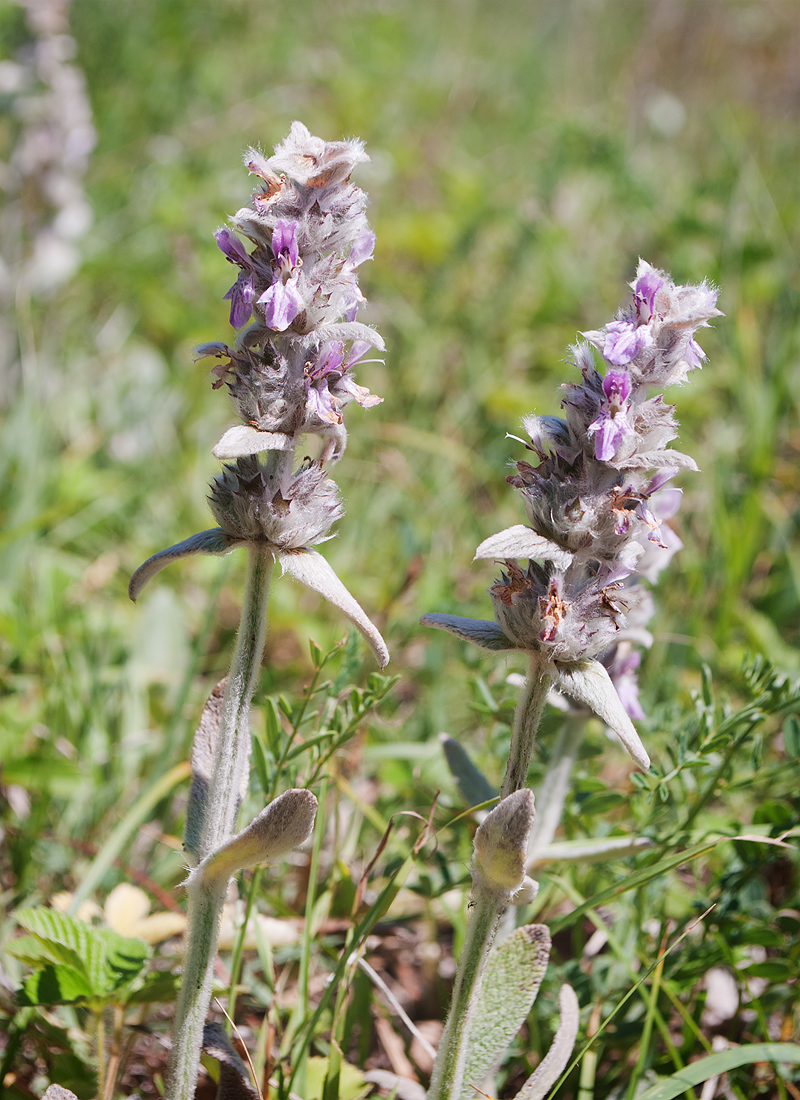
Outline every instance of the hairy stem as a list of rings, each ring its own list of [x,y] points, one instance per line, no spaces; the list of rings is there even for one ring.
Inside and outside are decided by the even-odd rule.
[[[583,719],[567,718],[561,728],[544,778],[536,795],[536,815],[531,833],[528,856],[529,868],[553,840],[562,817],[564,805],[569,791],[572,768],[577,757],[584,734],[585,723]]]
[[[224,701],[220,730],[201,835],[200,856],[204,858],[233,836],[250,748],[249,707],[260,666],[264,640],[272,558],[268,551],[250,543],[247,581],[244,596],[241,623]],[[221,911],[228,884],[190,878],[188,886],[188,915],[189,927],[182,982],[175,1015],[173,1048],[170,1071],[170,1100],[192,1100],[196,1088],[203,1029],[209,1006]]]
[[[514,792],[523,788],[526,782],[533,746],[552,680],[551,676],[537,654],[531,653],[529,671],[516,708],[512,738],[507,768],[500,796],[501,800]]]
[[[464,1084],[464,1074],[474,1016],[476,1009],[485,965],[510,897],[507,891],[492,889],[482,878],[476,878],[465,943],[459,958],[452,1001],[434,1067],[427,1100],[459,1100]],[[533,746],[552,678],[538,656],[531,654],[529,672],[516,709],[508,766],[501,792],[501,801],[525,786]]]
[[[485,966],[502,914],[509,899],[508,893],[491,891],[477,883],[468,922],[465,942],[459,958],[452,1000],[445,1028],[440,1042],[428,1092],[428,1100],[458,1100],[461,1094],[472,1025]]]

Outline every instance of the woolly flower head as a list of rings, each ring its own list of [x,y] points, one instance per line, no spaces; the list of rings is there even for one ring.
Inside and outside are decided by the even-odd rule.
[[[645,625],[653,606],[640,579],[653,580],[681,543],[664,522],[677,510],[681,491],[666,486],[681,469],[698,469],[692,458],[667,447],[678,431],[673,411],[660,394],[650,395],[651,388],[684,382],[691,370],[706,358],[694,334],[720,313],[716,306],[717,291],[706,282],[696,286],[676,286],[669,276],[640,260],[629,306],[600,330],[584,334],[587,340],[572,349],[581,380],[563,385],[562,417],[529,415],[524,421],[533,461],[519,461],[509,483],[521,492],[528,522],[508,529],[482,542],[475,557],[500,560],[504,570],[490,590],[498,631],[492,632],[490,624],[443,615],[425,616],[427,622],[492,649],[519,648],[535,652],[552,669],[600,657],[618,676],[629,714],[641,716],[635,690],[636,655],[630,646],[651,641]],[[601,353],[605,369],[600,373],[593,348]]]
[[[354,382],[353,367],[371,350],[385,347],[379,332],[355,319],[364,299],[358,284],[358,268],[371,257],[376,239],[365,218],[366,196],[349,178],[354,167],[368,158],[360,141],[324,142],[295,121],[287,138],[268,159],[252,148],[245,154],[245,165],[260,181],[249,204],[232,217],[232,228],[221,228],[216,232],[217,245],[239,274],[228,294],[231,326],[241,331],[235,341],[208,344],[199,349],[198,357],[213,356],[221,361],[214,371],[217,386],[226,383],[239,414],[250,430],[223,439],[214,453],[228,459],[271,449],[286,449],[285,442],[268,438],[276,433],[294,440],[300,433],[317,433],[335,440],[333,458],[344,450],[343,410],[352,400],[367,408],[382,400]]]

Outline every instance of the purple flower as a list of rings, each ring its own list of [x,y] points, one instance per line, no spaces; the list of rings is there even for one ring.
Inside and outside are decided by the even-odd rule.
[[[224,296],[224,300],[231,300],[230,323],[232,327],[238,329],[247,323],[251,315],[255,292],[252,275],[242,272],[237,281]]]
[[[642,349],[652,342],[652,335],[647,325],[638,325],[633,319],[611,321],[606,327],[602,354],[607,361],[617,366],[623,366],[632,361]]]
[[[623,437],[634,432],[627,419],[627,400],[631,392],[631,381],[626,372],[609,370],[603,380],[602,386],[606,399],[606,405],[600,414],[588,428],[587,432],[595,434],[595,457],[601,461],[609,461],[614,455]]]
[[[224,227],[215,232],[215,238],[218,246],[230,262],[247,269],[252,269],[252,262],[250,257],[240,240]]]
[[[636,281],[634,285],[634,302],[641,322],[645,324],[649,322],[655,311],[654,306],[655,297],[664,284],[664,281],[654,269],[649,268]]]
[[[288,265],[293,270],[297,267],[299,254],[296,236],[297,230],[297,223],[288,221],[278,221],[274,228],[272,238],[272,249],[276,259],[283,267],[288,261]]]
[[[702,367],[702,362],[706,359],[706,354],[694,338],[691,338],[684,354],[684,360],[689,370],[691,370]]]
[[[358,266],[366,260],[371,258],[373,253],[376,239],[373,231],[367,230],[354,240],[348,256],[348,264],[354,268]]]
[[[265,322],[267,326],[277,331],[284,331],[305,308],[305,302],[297,287],[300,265],[297,238],[297,222],[278,221],[273,231],[272,244],[275,268],[272,285],[257,300],[264,308]]]

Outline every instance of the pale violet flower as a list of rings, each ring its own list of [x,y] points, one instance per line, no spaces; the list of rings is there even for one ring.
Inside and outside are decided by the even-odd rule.
[[[634,675],[639,659],[632,646],[650,644],[645,625],[653,606],[642,580],[653,580],[681,543],[665,522],[678,509],[680,490],[665,487],[680,469],[697,469],[693,459],[667,446],[677,433],[673,410],[660,396],[650,397],[650,388],[682,382],[701,356],[693,333],[717,315],[716,290],[708,284],[677,287],[668,276],[640,260],[629,309],[572,350],[581,380],[564,385],[563,417],[531,416],[524,419],[533,462],[519,461],[509,483],[521,492],[528,522],[491,536],[478,547],[476,558],[501,560],[502,572],[490,591],[495,613],[495,623],[440,614],[424,616],[423,621],[493,650],[520,649],[536,655],[557,689],[598,713],[621,738],[640,764],[647,768],[648,757],[629,719],[642,717]],[[601,375],[590,345],[600,350],[609,365]]]

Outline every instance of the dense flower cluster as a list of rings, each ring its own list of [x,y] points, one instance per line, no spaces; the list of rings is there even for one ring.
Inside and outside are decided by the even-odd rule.
[[[680,469],[697,469],[693,459],[666,446],[677,435],[673,410],[660,395],[650,396],[651,389],[682,382],[705,357],[693,334],[719,313],[712,285],[676,286],[668,276],[640,260],[629,308],[599,331],[585,333],[586,340],[572,349],[582,380],[564,385],[563,417],[529,416],[523,421],[536,462],[520,461],[509,482],[521,492],[529,526],[518,525],[489,538],[478,549],[476,557],[502,559],[504,572],[490,590],[501,637],[483,623],[482,632],[451,616],[426,616],[427,622],[494,648],[520,648],[535,652],[556,669],[600,656],[614,679],[629,716],[640,717],[635,674],[640,657],[632,645],[651,641],[645,626],[653,606],[641,579],[653,580],[681,543],[665,522],[677,509],[681,491],[667,485]],[[598,371],[593,347],[605,360],[604,374]]]
[[[311,135],[303,123],[293,122],[289,135],[269,159],[251,148],[245,156],[245,165],[259,181],[250,203],[231,218],[233,229],[221,228],[215,233],[218,247],[239,273],[225,297],[230,303],[230,322],[238,332],[234,340],[207,344],[198,349],[197,357],[219,359],[212,371],[215,389],[226,385],[242,422],[226,432],[213,451],[217,458],[233,460],[211,484],[210,505],[219,526],[197,534],[147,560],[135,573],[128,588],[134,599],[149,579],[170,562],[194,553],[221,554],[247,544],[272,556],[282,569],[341,608],[371,643],[382,666],[389,657],[379,633],[314,546],[328,538],[332,525],[343,513],[337,487],[326,471],[345,449],[344,408],[354,400],[366,408],[382,401],[354,381],[353,370],[370,349],[383,350],[381,334],[355,319],[364,298],[358,286],[358,267],[372,256],[375,238],[365,218],[366,195],[349,180],[355,166],[368,159],[359,140],[328,142]],[[295,469],[295,451],[301,436],[320,436],[318,452]]]
[[[372,256],[375,238],[365,218],[366,195],[349,180],[352,169],[367,158],[360,141],[326,142],[311,135],[303,124],[294,122],[289,135],[269,160],[251,148],[245,158],[246,167],[261,181],[249,205],[233,216],[233,226],[253,247],[251,252],[227,227],[216,232],[218,246],[240,273],[227,295],[232,327],[242,330],[234,344],[212,343],[198,349],[199,357],[212,356],[222,361],[214,370],[218,384],[226,383],[244,426],[227,433],[215,450],[218,457],[233,458],[268,450],[289,450],[300,433],[317,433],[330,439],[325,458],[339,458],[346,442],[342,412],[353,399],[366,408],[382,400],[354,382],[353,368],[371,348],[384,349],[382,338],[375,330],[355,320],[363,298],[358,285],[358,267]]]

